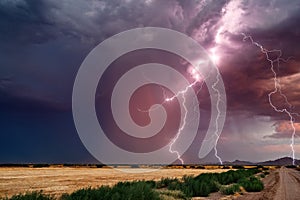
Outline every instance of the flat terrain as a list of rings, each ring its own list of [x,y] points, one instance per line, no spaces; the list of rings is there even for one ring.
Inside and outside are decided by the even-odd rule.
[[[43,190],[44,193],[59,196],[64,193],[70,193],[77,189],[89,187],[95,187],[103,185],[113,185],[120,181],[147,180],[158,180],[164,177],[175,177],[180,178],[184,175],[199,175],[200,173],[221,172],[228,171],[225,169],[164,169],[150,172],[146,171],[150,169],[124,169],[127,173],[119,170],[106,168],[68,167],[31,168],[24,168],[20,167],[16,168],[8,167],[2,167],[0,170],[0,196],[10,196],[28,191],[36,191]],[[270,174],[263,179],[265,188],[262,192],[246,193],[238,196],[234,195],[228,196],[221,195],[220,192],[211,194],[208,198],[193,198],[196,199],[226,199],[249,200],[274,200],[300,200],[300,172],[290,168],[281,167],[280,169],[270,170]],[[141,173],[129,173],[128,172],[135,172],[139,171]]]
[[[0,196],[9,196],[20,193],[23,193],[27,191],[36,191],[43,190],[44,193],[51,194],[58,196],[64,193],[70,193],[75,190],[88,187],[95,187],[103,185],[112,185],[120,181],[144,180],[158,180],[164,177],[176,177],[180,178],[184,175],[197,175],[201,173],[216,172],[223,172],[228,170],[220,169],[209,170],[203,169],[163,169],[151,172],[144,172],[148,169],[123,169],[129,172],[140,170],[138,171],[142,173],[126,173],[116,169],[94,168],[71,168],[65,167],[57,168],[53,167],[45,168],[4,168],[0,168]]]
[[[249,193],[238,198],[238,199],[245,200],[243,199],[250,200],[268,200],[266,199],[273,200],[299,200],[300,198],[300,172],[293,169],[289,169],[284,167],[280,167],[282,168],[274,170],[263,180],[265,186],[264,190],[258,193]]]

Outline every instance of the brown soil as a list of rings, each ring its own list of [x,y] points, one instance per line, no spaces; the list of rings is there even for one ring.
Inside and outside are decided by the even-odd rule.
[[[274,170],[263,180],[265,188],[263,191],[256,193],[248,193],[237,198],[237,199],[244,200],[295,200],[299,200],[300,198],[300,172],[297,171],[293,169],[289,169],[284,167],[279,168],[281,169]]]
[[[218,199],[225,200],[282,200],[300,200],[300,172],[293,169],[290,169],[283,167],[275,170],[270,170],[270,174],[266,176],[263,180],[264,185],[264,189],[260,192],[253,192],[249,193],[245,192],[242,196],[241,194],[224,196],[219,192],[210,194],[209,197],[205,198],[203,197],[193,198],[193,200],[220,200]]]

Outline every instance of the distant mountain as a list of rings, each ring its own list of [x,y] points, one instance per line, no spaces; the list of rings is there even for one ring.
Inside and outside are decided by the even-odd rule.
[[[275,160],[271,160],[263,162],[257,163],[259,165],[277,165],[281,166],[292,165],[293,161],[293,159],[289,157],[282,157],[284,158],[280,158]],[[295,160],[295,165],[300,165],[300,160],[295,159],[297,160]]]
[[[255,162],[244,161],[236,160],[232,162],[224,162],[224,165],[270,165],[283,166],[292,165],[293,161],[293,159],[289,157],[285,157],[274,160],[271,160],[262,162],[254,163]],[[300,165],[300,160],[295,159],[295,165]]]
[[[224,165],[255,165],[257,164],[248,161],[244,161],[236,160],[232,162],[224,162]]]

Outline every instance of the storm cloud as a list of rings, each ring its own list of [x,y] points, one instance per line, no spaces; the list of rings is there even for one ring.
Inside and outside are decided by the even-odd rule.
[[[282,91],[288,99],[288,104],[277,91],[270,100],[280,109],[287,108],[292,112],[300,112],[299,94],[300,66],[300,3],[296,0],[279,0],[269,1],[247,0],[226,1],[202,0],[87,0],[60,0],[5,0],[0,2],[0,104],[2,123],[5,123],[6,115],[15,120],[16,126],[20,126],[20,130],[12,129],[10,124],[4,124],[1,136],[13,146],[14,137],[10,137],[8,133],[19,132],[28,134],[30,138],[35,138],[36,128],[31,132],[29,127],[22,129],[22,121],[18,116],[25,116],[24,121],[35,121],[39,118],[49,118],[48,122],[42,122],[41,129],[46,129],[52,124],[50,118],[56,115],[68,115],[65,120],[70,123],[71,103],[72,88],[77,71],[86,55],[98,44],[109,37],[122,31],[134,28],[151,26],[168,28],[182,32],[193,38],[209,51],[213,50],[219,57],[218,66],[225,85],[228,105],[227,120],[219,142],[220,155],[228,160],[247,159],[252,161],[277,158],[276,156],[289,154],[289,150],[275,154],[281,145],[289,145],[289,141],[281,138],[289,139],[290,134],[289,117],[283,113],[276,113],[269,103],[268,94],[274,90],[274,76],[269,62],[259,48],[251,43],[249,39],[244,41],[242,33],[252,36],[254,40],[269,50],[278,49],[282,51],[282,60],[274,63],[274,69],[280,82]],[[74,137],[69,145],[79,144],[75,128],[70,126],[61,130],[57,124],[48,136],[52,135],[53,139],[50,146],[57,144],[56,137],[60,139],[60,151],[64,151],[63,146],[68,137]],[[95,161],[82,147],[71,149],[65,156],[80,152],[81,158],[72,157],[72,162]],[[21,157],[18,152],[1,149],[0,162],[18,161]],[[193,156],[201,143],[200,138],[183,157],[192,162],[198,162]],[[41,154],[29,149],[24,159],[30,162],[40,161]],[[204,88],[203,93],[199,93],[199,98],[205,109],[210,105]],[[248,149],[244,149],[239,145],[250,141],[247,147],[256,150],[249,156]],[[51,160],[55,161],[55,156],[52,150],[44,150],[51,155]],[[271,55],[271,60],[279,57],[278,52]],[[295,114],[295,122],[299,123],[300,118]],[[264,151],[267,153],[257,156],[258,151]],[[39,139],[33,139],[35,143],[39,143]],[[58,156],[59,161],[65,159]],[[296,145],[300,146],[297,138]],[[297,123],[297,135],[299,128]]]

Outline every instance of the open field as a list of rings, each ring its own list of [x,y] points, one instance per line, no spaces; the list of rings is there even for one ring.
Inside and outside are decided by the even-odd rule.
[[[59,168],[55,167],[39,168],[29,168],[17,167],[19,168],[2,167],[0,170],[0,196],[9,196],[20,193],[23,193],[27,191],[36,191],[43,190],[44,193],[58,196],[64,193],[70,193],[78,189],[89,187],[87,186],[95,187],[103,185],[113,185],[120,181],[145,180],[158,180],[164,177],[175,177],[180,178],[184,175],[198,175],[202,173],[217,172],[224,172],[229,170],[227,169],[163,169],[151,172],[143,173],[126,173],[118,170],[106,168],[73,168],[63,167]],[[129,171],[136,170],[144,171],[150,169],[125,169]]]
[[[127,173],[111,168],[70,167],[51,167],[39,168],[17,167],[2,167],[0,170],[0,197],[10,196],[31,191],[38,191],[43,190],[43,193],[53,195],[58,198],[64,193],[71,193],[79,189],[90,187],[95,188],[104,185],[112,186],[121,181],[148,180],[156,180],[156,190],[161,194],[177,194],[178,190],[172,190],[174,187],[183,189],[184,184],[174,185],[177,180],[171,178],[179,178],[178,180],[185,175],[193,175],[197,181],[197,175],[202,174],[200,179],[204,182],[205,185],[209,185],[213,177],[207,176],[203,173],[219,173],[227,171],[231,169],[215,169],[218,167],[208,167],[211,169],[162,169],[150,172],[146,172],[150,168],[131,168],[121,169],[129,172],[138,171],[142,173]],[[254,176],[261,180],[264,187],[255,191],[261,192],[251,192],[248,187],[246,182],[231,180],[232,176],[226,176],[224,175],[233,172],[222,173],[226,178],[224,179],[219,176],[218,182],[222,185],[220,189],[210,193],[208,197],[193,197],[192,200],[205,199],[220,199],[253,200],[273,199],[277,200],[281,199],[292,200],[300,199],[300,174],[299,170],[282,167],[262,167]],[[236,184],[231,183],[238,183],[238,187],[234,189],[236,192],[225,191],[224,189]],[[195,183],[191,182],[187,179],[184,179],[189,182],[188,187],[193,188]],[[163,183],[162,177],[167,178]],[[237,174],[239,170],[233,173],[232,175]],[[253,186],[254,182],[251,185]]]

